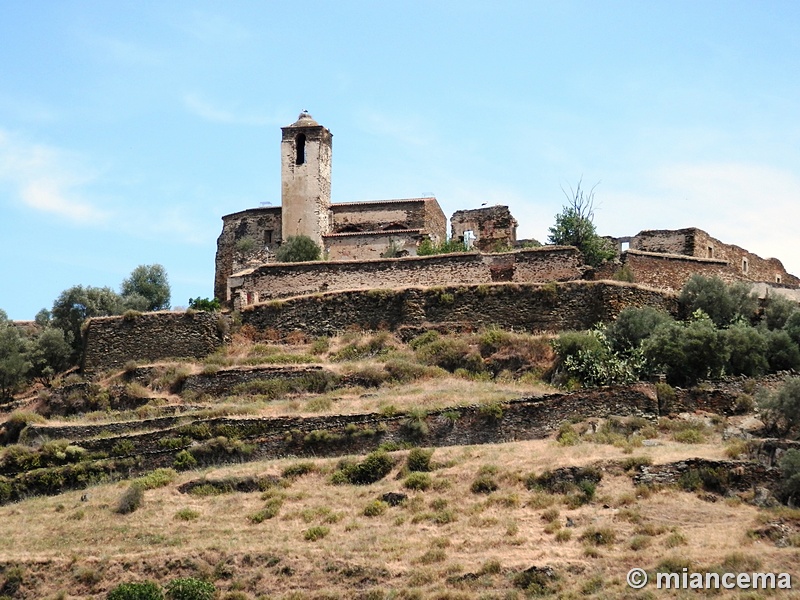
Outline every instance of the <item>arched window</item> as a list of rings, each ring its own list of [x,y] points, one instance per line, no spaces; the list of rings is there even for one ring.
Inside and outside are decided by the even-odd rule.
[[[306,138],[305,134],[299,134],[296,138],[296,164],[301,165],[305,163],[305,146]]]

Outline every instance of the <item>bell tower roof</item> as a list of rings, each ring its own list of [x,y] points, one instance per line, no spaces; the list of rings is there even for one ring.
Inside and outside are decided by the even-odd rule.
[[[319,123],[315,121],[308,111],[304,110],[300,114],[296,122],[289,126],[293,128],[302,127],[320,127]]]

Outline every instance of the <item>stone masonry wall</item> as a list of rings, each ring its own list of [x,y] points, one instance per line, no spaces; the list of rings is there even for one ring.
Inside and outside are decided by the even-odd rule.
[[[381,254],[386,253],[391,243],[405,256],[416,255],[417,248],[424,236],[419,230],[401,230],[392,232],[362,233],[345,233],[328,235],[324,236],[325,249],[329,261],[360,261],[381,258]]]
[[[144,313],[134,316],[123,316],[95,318],[88,320],[84,335],[84,351],[81,370],[89,373],[123,366],[128,361],[153,361],[169,358],[201,358],[215,351],[224,342],[219,327],[219,314],[200,311],[183,313],[165,312]]]
[[[474,245],[480,250],[486,252],[491,251],[498,246],[505,246],[512,247],[516,241],[516,234],[517,222],[511,214],[507,206],[494,206],[476,209],[456,211],[451,218],[451,239],[464,241],[465,231],[472,231],[474,235]]]
[[[222,301],[227,301],[227,280],[231,274],[245,268],[251,261],[257,265],[271,258],[264,251],[268,246],[271,254],[282,242],[281,207],[274,207],[256,208],[239,212],[223,217],[223,229],[217,241],[215,268],[214,297]],[[255,243],[254,250],[246,255],[236,250],[237,242],[245,238],[251,238]]]
[[[417,288],[351,291],[294,298],[245,307],[241,313],[243,322],[262,330],[274,329],[283,334],[298,330],[314,336],[335,334],[355,325],[366,330],[443,327],[449,330],[474,330],[484,326],[498,325],[504,328],[535,332],[587,329],[599,322],[610,322],[627,306],[653,306],[677,315],[677,299],[671,294],[634,285],[614,282],[570,282],[559,284],[495,284],[452,286],[437,288]]]
[[[236,309],[247,305],[248,293],[255,303],[273,299],[322,292],[362,289],[384,289],[408,286],[456,285],[488,283],[499,281],[540,282],[576,280],[582,277],[582,257],[577,249],[570,247],[543,247],[496,255],[484,255],[469,253],[361,261],[323,262],[263,265],[250,271],[243,272],[231,280],[231,295]]]

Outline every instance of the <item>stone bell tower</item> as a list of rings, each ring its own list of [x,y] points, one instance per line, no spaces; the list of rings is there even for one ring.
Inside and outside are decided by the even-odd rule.
[[[328,129],[318,124],[307,111],[303,111],[296,122],[289,126],[282,128],[281,163],[282,239],[286,240],[289,236],[306,235],[323,248],[322,236],[330,231],[331,222],[330,207],[331,181],[332,135]]]

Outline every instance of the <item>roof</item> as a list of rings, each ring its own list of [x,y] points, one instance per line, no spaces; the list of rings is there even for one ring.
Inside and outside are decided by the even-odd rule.
[[[438,202],[435,197],[431,196],[432,197],[418,198],[397,199],[381,200],[375,200],[357,201],[331,204],[331,208],[362,205],[367,204],[394,204],[414,202],[419,203],[430,201]]]
[[[334,237],[344,237],[367,236],[373,236],[389,234],[414,233],[419,234],[423,232],[423,229],[416,228],[418,229],[402,229],[382,230],[374,231],[352,232],[335,233],[325,234],[321,237],[327,238]]]

